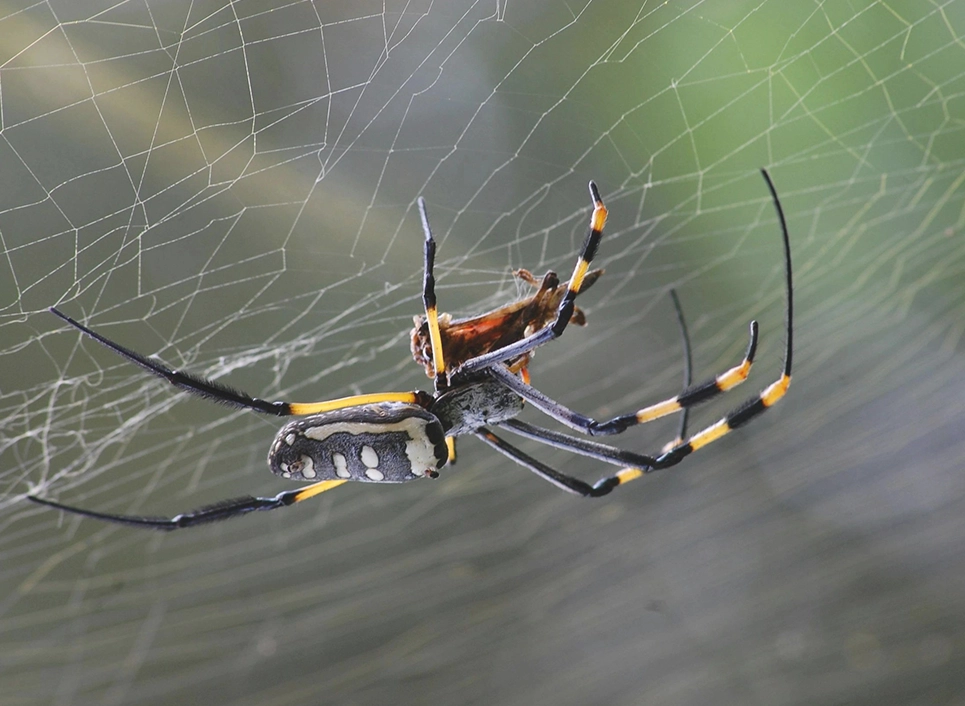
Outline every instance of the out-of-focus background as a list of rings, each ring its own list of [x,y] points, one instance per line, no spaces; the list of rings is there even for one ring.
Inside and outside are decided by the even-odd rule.
[[[3,704],[483,704],[951,704],[965,699],[965,519],[963,466],[965,419],[965,3],[719,1],[662,3],[592,2],[47,2],[3,5],[0,22],[0,687]],[[75,332],[45,310],[52,305],[135,349],[266,398],[310,401],[367,391],[431,388],[408,354],[408,331],[420,305],[422,235],[414,200],[425,196],[437,237],[440,308],[458,314],[477,313],[521,295],[512,268],[568,273],[589,217],[588,179],[597,180],[611,213],[598,261],[607,273],[581,300],[590,325],[539,351],[530,369],[539,388],[578,410],[601,417],[635,409],[678,392],[683,360],[669,290],[678,290],[690,324],[698,379],[738,361],[752,317],[761,321],[762,345],[750,383],[695,415],[695,430],[770,383],[780,370],[784,313],[780,234],[760,167],[769,167],[788,215],[796,277],[796,369],[790,395],[768,414],[674,469],[642,479],[597,502],[569,497],[470,438],[442,479],[389,487],[349,485],[289,509],[167,535],[108,525],[28,504],[29,492],[96,510],[168,516],[238,494],[273,495],[292,486],[266,471],[265,454],[279,422],[182,395]],[[609,468],[525,442],[522,447],[562,470],[593,481]],[[662,420],[619,437],[626,449],[657,451],[674,434],[675,420]]]

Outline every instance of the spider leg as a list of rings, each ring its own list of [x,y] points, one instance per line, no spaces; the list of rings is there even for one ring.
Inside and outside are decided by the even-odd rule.
[[[82,509],[31,495],[26,496],[31,501],[67,512],[118,524],[167,531],[228,519],[255,511],[271,510],[291,505],[314,496],[343,484],[344,480],[329,480],[313,484],[299,490],[285,491],[273,497],[258,497],[246,496],[211,504],[171,518],[133,516],[104,513]]]
[[[602,230],[606,222],[607,212],[596,184],[591,181],[589,187],[594,206],[588,231],[576,265],[569,281],[567,291],[561,301],[554,321],[535,333],[516,342],[466,361],[450,374],[450,379],[454,374],[478,372],[502,362],[528,353],[562,335],[573,314],[576,297],[579,293],[590,264],[595,256],[602,236]]]
[[[423,301],[433,358],[435,388],[437,392],[444,391],[448,381],[446,377],[446,368],[438,319],[437,305],[435,292],[434,263],[436,247],[429,223],[425,201],[421,196],[417,201],[425,237],[424,252],[424,268]]]
[[[782,231],[785,254],[786,298],[786,337],[783,369],[780,377],[757,396],[748,400],[742,405],[716,423],[699,432],[687,441],[674,447],[657,458],[655,468],[665,468],[674,465],[694,451],[713,442],[758,416],[782,399],[789,388],[791,376],[793,345],[793,293],[791,255],[789,237],[784,212],[771,178],[766,169],[760,169],[771,193]]]
[[[682,340],[682,347],[684,355],[683,390],[691,388],[692,380],[692,352],[689,334],[682,308],[676,290],[671,289],[670,294],[675,311]],[[685,438],[689,419],[690,407],[685,407],[682,412],[677,434],[674,440],[663,449],[666,451],[682,443]]]
[[[634,414],[624,415],[605,422],[600,422],[567,408],[526,384],[497,365],[486,370],[487,375],[498,380],[507,387],[548,415],[569,426],[590,435],[602,435],[619,433],[630,427],[700,403],[734,387],[746,378],[756,350],[758,331],[757,323],[752,321],[749,347],[744,360],[740,365],[709,381],[695,386],[669,400],[643,409]],[[783,368],[778,380],[712,425],[695,434],[688,441],[676,444],[669,450],[654,459],[652,471],[675,465],[691,453],[719,439],[731,431],[747,423],[783,398],[790,386],[793,345],[793,290],[790,242],[785,217],[775,188],[766,170],[761,169],[771,193],[781,227],[785,259],[786,312],[786,336]]]
[[[655,458],[630,452],[547,429],[534,426],[517,419],[510,419],[496,425],[525,437],[559,448],[617,465],[649,469],[655,462]],[[683,388],[688,388],[692,381],[692,358],[689,334],[681,305],[676,291],[672,289],[670,294],[676,313],[681,336],[684,355],[684,374]],[[686,435],[689,413],[689,408],[684,408],[676,438],[664,447],[665,452],[681,444]],[[528,373],[521,379],[529,385]]]
[[[448,386],[448,379],[438,318],[437,304],[435,292],[434,264],[436,245],[429,222],[425,201],[421,196],[417,201],[425,237],[424,248],[424,268],[423,301],[433,358],[434,375],[433,379],[436,395],[444,392]],[[456,463],[456,437],[446,436],[446,443],[449,454],[449,463]]]
[[[154,375],[163,379],[178,388],[191,394],[229,406],[249,409],[262,413],[277,416],[308,415],[358,405],[392,401],[424,405],[428,403],[426,394],[419,392],[396,392],[378,393],[341,398],[322,402],[308,403],[271,402],[254,397],[216,381],[170,368],[160,362],[152,360],[103,336],[52,307],[51,312],[81,332]]]
[[[641,476],[645,472],[634,468],[624,469],[611,476],[606,477],[591,485],[581,480],[559,472],[525,453],[494,434],[485,427],[474,432],[476,436],[496,450],[562,490],[585,497],[599,497],[610,493],[615,487]]]
[[[654,457],[624,450],[608,445],[529,424],[518,419],[511,419],[496,423],[496,425],[516,434],[551,446],[618,466],[631,466],[647,470],[657,462]]]
[[[621,433],[632,426],[646,423],[678,411],[685,410],[731,389],[746,379],[754,359],[758,338],[758,326],[755,320],[750,327],[750,339],[748,349],[742,362],[721,375],[689,388],[674,397],[630,414],[622,415],[606,421],[599,421],[568,408],[509,373],[502,366],[494,366],[485,371],[487,375],[498,380],[507,387],[541,411],[565,425],[589,435],[611,435]],[[686,419],[683,421],[681,435],[685,432]]]

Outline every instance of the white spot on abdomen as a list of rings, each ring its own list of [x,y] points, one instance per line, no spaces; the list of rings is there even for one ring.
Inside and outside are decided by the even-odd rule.
[[[311,479],[315,478],[317,474],[314,465],[313,459],[306,455],[301,455],[301,462],[302,466],[300,472],[302,478]]]
[[[377,452],[371,446],[363,445],[360,452],[360,457],[363,464],[372,469],[378,466],[379,462],[379,458]]]
[[[347,459],[343,454],[337,453],[333,453],[332,458],[336,475],[340,478],[349,478],[350,474],[347,468]]]
[[[376,481],[380,481],[384,480],[384,473],[377,468],[379,462],[379,458],[377,453],[373,447],[367,445],[363,445],[360,452],[360,457],[362,461],[367,467],[365,471],[366,476],[371,480]]]
[[[435,456],[434,447],[424,432],[422,434],[413,437],[412,440],[406,442],[405,447],[406,454],[410,464],[411,473],[418,477],[423,477],[430,471],[435,470],[438,466],[438,461]]]

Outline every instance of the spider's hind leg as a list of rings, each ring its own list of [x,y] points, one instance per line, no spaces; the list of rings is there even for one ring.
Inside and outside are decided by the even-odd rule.
[[[428,406],[429,401],[425,392],[391,392],[360,395],[319,402],[301,403],[279,401],[271,402],[258,398],[214,380],[171,368],[160,362],[138,353],[107,338],[52,307],[51,312],[84,334],[135,364],[183,391],[228,406],[246,409],[279,417],[307,415],[358,405],[393,401]]]
[[[71,513],[112,523],[163,531],[169,531],[228,519],[256,511],[266,511],[288,506],[307,499],[345,483],[345,480],[326,480],[305,487],[299,490],[284,491],[273,497],[259,497],[245,496],[215,503],[169,518],[105,513],[83,509],[31,495],[26,496],[29,501]]]
[[[574,477],[562,473],[532,457],[494,434],[486,428],[480,428],[474,434],[487,444],[520,465],[528,469],[541,478],[570,493],[584,497],[599,497],[609,494],[615,487],[644,475],[646,471],[635,468],[625,468],[610,476],[604,477],[592,485]]]

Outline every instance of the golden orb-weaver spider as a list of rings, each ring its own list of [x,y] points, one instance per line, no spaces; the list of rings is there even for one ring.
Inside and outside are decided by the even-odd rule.
[[[598,497],[651,471],[667,468],[763,413],[787,393],[791,377],[793,300],[790,242],[782,208],[769,174],[762,169],[780,221],[785,255],[786,343],[782,373],[777,381],[714,424],[655,456],[643,455],[530,424],[517,419],[525,401],[552,418],[588,436],[610,435],[691,407],[732,389],[747,378],[757,347],[758,325],[751,321],[749,347],[742,363],[726,372],[655,405],[605,421],[597,421],[557,403],[522,380],[507,361],[526,361],[535,349],[559,337],[573,317],[576,296],[580,293],[599,245],[607,212],[595,183],[590,182],[593,210],[588,234],[554,317],[532,333],[519,332],[513,341],[465,359],[459,366],[447,367],[440,332],[433,273],[435,248],[423,199],[418,200],[425,238],[423,298],[436,391],[383,392],[314,403],[267,402],[208,379],[168,368],[106,338],[55,309],[51,311],[81,332],[182,390],[213,401],[276,416],[301,416],[280,428],[267,457],[272,471],[283,478],[311,482],[309,486],[270,497],[247,496],[209,505],[169,519],[100,513],[29,495],[33,502],[105,521],[165,531],[225,519],[259,510],[271,510],[300,502],[351,480],[380,483],[395,483],[436,476],[449,460],[446,437],[473,434],[512,460],[560,488],[583,497]],[[555,470],[526,454],[488,430],[489,425],[565,450],[622,467],[618,472],[591,484]]]

